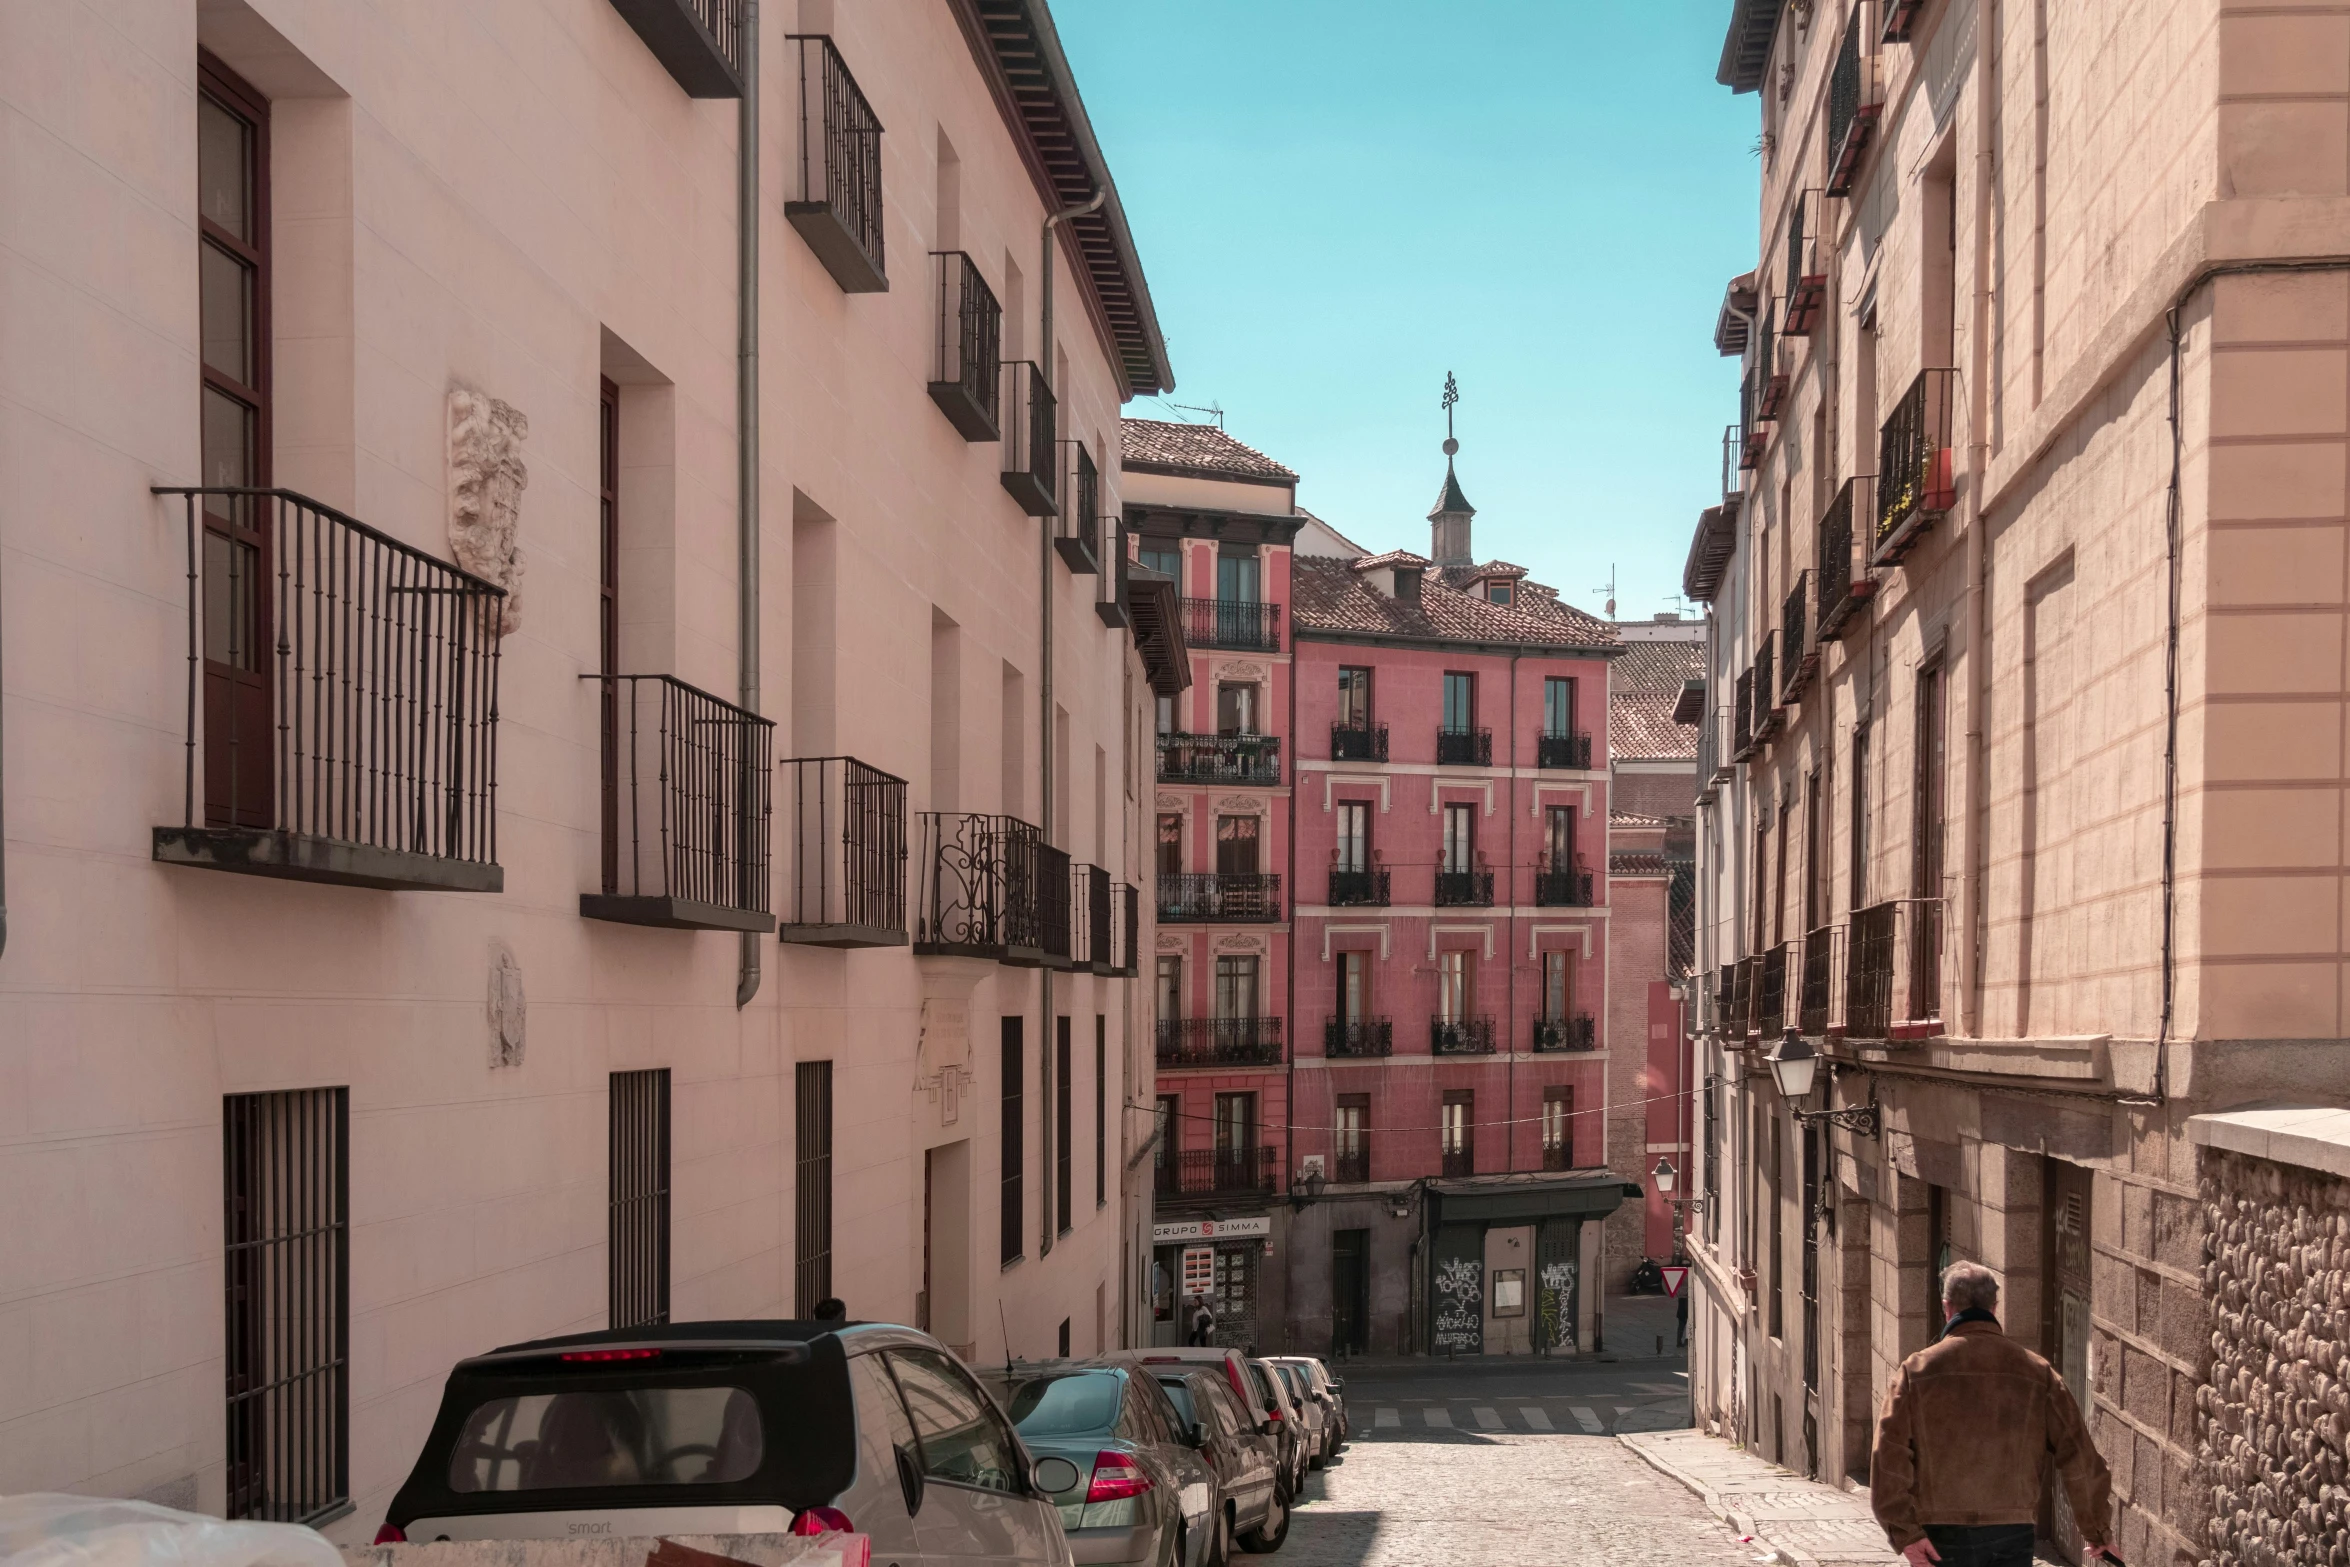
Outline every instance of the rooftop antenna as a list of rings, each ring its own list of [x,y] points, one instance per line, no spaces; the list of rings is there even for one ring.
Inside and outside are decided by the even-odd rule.
[[[1224,427],[1225,412],[1217,402],[1206,406],[1185,405],[1166,402],[1165,406],[1179,411],[1203,414],[1212,418],[1217,428],[1221,431]]]
[[[1614,620],[1616,613],[1616,566],[1611,562],[1610,576],[1603,588],[1595,588],[1594,591],[1604,592],[1606,596],[1605,614],[1607,619]]]
[[[999,1295],[999,1319],[1003,1334],[1006,1353],[1006,1369],[1008,1374],[1012,1369],[1014,1363],[1009,1344],[1008,1327],[1008,1320],[1000,1293]]]

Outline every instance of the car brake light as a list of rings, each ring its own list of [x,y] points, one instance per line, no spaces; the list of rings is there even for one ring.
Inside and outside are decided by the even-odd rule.
[[[589,1350],[565,1352],[560,1355],[560,1360],[569,1363],[583,1363],[648,1360],[659,1358],[660,1350],[648,1348],[623,1348],[624,1349]]]
[[[814,1536],[829,1532],[855,1533],[854,1525],[844,1512],[829,1506],[815,1506],[800,1511],[793,1519],[789,1533],[795,1536]]]
[[[1127,1454],[1116,1450],[1102,1450],[1097,1455],[1086,1499],[1087,1504],[1132,1498],[1153,1489],[1153,1481]]]
[[[399,1526],[386,1522],[377,1531],[373,1543],[378,1545],[400,1543],[406,1543],[405,1531]]]

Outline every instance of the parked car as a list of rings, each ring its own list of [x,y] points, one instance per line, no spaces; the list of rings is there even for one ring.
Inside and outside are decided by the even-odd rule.
[[[1324,1458],[1334,1457],[1351,1438],[1341,1382],[1331,1375],[1326,1365],[1317,1358],[1309,1356],[1273,1357],[1274,1363],[1295,1368],[1305,1381],[1309,1395],[1320,1402],[1325,1412],[1324,1429],[1325,1441]]]
[[[1001,1402],[1023,1442],[1034,1455],[1067,1458],[1080,1478],[1054,1499],[1076,1563],[1140,1564],[1144,1567],[1204,1567],[1221,1537],[1222,1485],[1215,1471],[1183,1434],[1183,1421],[1154,1376],[1130,1356],[1106,1356],[1088,1360],[1057,1360],[981,1370],[978,1378]]]
[[[1237,1541],[1244,1549],[1260,1553],[1278,1549],[1288,1533],[1291,1498],[1281,1471],[1279,1450],[1266,1421],[1254,1420],[1248,1406],[1211,1367],[1154,1366],[1158,1381],[1185,1424],[1183,1435],[1217,1473],[1223,1485],[1226,1507],[1221,1548]]]
[[[1334,1429],[1326,1404],[1314,1391],[1309,1380],[1299,1367],[1284,1357],[1266,1362],[1282,1382],[1296,1408],[1307,1451],[1309,1468],[1321,1468],[1330,1455]]]
[[[1307,1456],[1297,1432],[1297,1421],[1276,1378],[1265,1364],[1231,1348],[1210,1346],[1156,1346],[1142,1355],[1145,1364],[1155,1367],[1180,1364],[1217,1368],[1243,1409],[1251,1427],[1272,1426],[1268,1434],[1277,1449],[1277,1468],[1285,1487],[1284,1504],[1295,1498],[1307,1472]]]
[[[1272,1366],[1262,1359],[1250,1359],[1243,1364],[1257,1396],[1250,1403],[1277,1427],[1274,1433],[1282,1450],[1285,1473],[1292,1498],[1301,1492],[1309,1470],[1312,1440],[1301,1412]]]
[[[790,1321],[726,1321],[602,1331],[516,1344],[457,1364],[417,1464],[390,1504],[378,1542],[758,1533],[845,1528],[870,1537],[874,1567],[907,1562],[1072,1567],[1055,1500],[1079,1482],[1066,1457],[1032,1459],[1000,1408],[945,1345],[926,1334],[886,1324],[829,1325]]]

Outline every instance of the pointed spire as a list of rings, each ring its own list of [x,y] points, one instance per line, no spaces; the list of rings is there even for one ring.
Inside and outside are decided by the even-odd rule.
[[[1429,520],[1434,521],[1448,515],[1457,515],[1465,518],[1474,516],[1475,508],[1467,499],[1459,484],[1452,462],[1448,456],[1447,471],[1439,497],[1428,515]]]
[[[1460,446],[1453,434],[1453,408],[1460,398],[1454,375],[1448,371],[1442,401],[1447,421],[1447,436],[1441,446],[1448,460],[1445,480],[1428,518],[1431,524],[1432,555],[1439,566],[1474,563],[1471,545],[1471,523],[1475,510],[1460,487],[1453,460]]]

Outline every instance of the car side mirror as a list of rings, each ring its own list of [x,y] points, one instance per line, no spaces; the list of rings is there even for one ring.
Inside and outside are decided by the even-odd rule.
[[[1203,1448],[1208,1444],[1203,1426],[1196,1423],[1183,1428],[1182,1437],[1185,1444],[1195,1449]]]
[[[1075,1464],[1064,1458],[1048,1456],[1035,1461],[1031,1470],[1031,1481],[1035,1490],[1047,1496],[1056,1496],[1077,1487],[1081,1478]]]
[[[1334,1394],[1343,1394],[1344,1385],[1342,1381],[1333,1379],[1328,1385],[1329,1391]]]
[[[1257,1430],[1259,1434],[1268,1436],[1276,1434],[1279,1428],[1277,1421],[1269,1417],[1259,1423]]]

